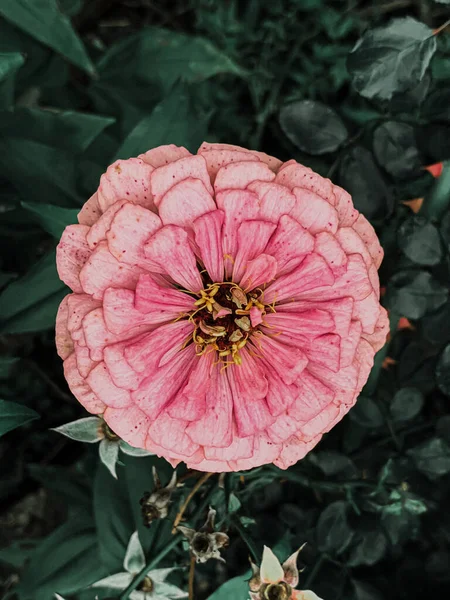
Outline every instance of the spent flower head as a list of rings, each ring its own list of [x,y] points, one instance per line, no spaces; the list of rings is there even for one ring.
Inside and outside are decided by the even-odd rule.
[[[110,428],[104,419],[100,417],[86,417],[65,424],[53,429],[58,432],[73,440],[89,443],[99,443],[99,455],[101,460],[111,473],[113,477],[117,478],[116,470],[116,466],[119,456],[119,450],[129,455],[137,457],[152,455],[148,451],[138,448],[137,449],[118,437]]]
[[[145,492],[143,496],[140,500],[141,509],[144,525],[148,527],[154,520],[167,518],[172,496],[175,489],[184,484],[177,484],[177,475],[175,470],[168,484],[163,487],[160,480],[155,467],[152,467],[152,472],[155,485],[153,492]]]
[[[249,582],[250,594],[250,600],[322,600],[313,592],[308,590],[304,591],[295,590],[299,582],[299,571],[297,567],[297,560],[299,552],[301,551],[305,544],[293,554],[282,564],[281,564],[270,548],[264,546],[263,558],[260,569],[257,565],[252,563],[253,575]]]
[[[198,531],[184,526],[178,526],[177,529],[186,537],[189,542],[189,547],[192,554],[196,559],[197,563],[203,563],[212,558],[224,562],[226,562],[220,554],[221,548],[225,547],[229,544],[229,539],[228,535],[222,532],[215,532],[214,527],[216,512],[213,508],[210,508],[208,514],[206,522]]]
[[[100,587],[118,591],[122,591],[132,582],[135,577],[145,566],[145,555],[138,536],[137,530],[132,535],[129,541],[125,556],[123,565],[124,571],[104,578],[91,585],[91,587]],[[167,576],[174,571],[176,567],[170,568],[162,568],[153,570],[148,573],[137,589],[132,592],[129,596],[130,600],[177,600],[182,598],[186,598],[188,594],[176,586],[166,582]]]

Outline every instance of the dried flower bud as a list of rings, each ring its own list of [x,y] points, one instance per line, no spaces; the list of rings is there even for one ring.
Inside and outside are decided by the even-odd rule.
[[[224,562],[226,561],[220,556],[220,549],[227,546],[229,542],[229,538],[227,534],[214,531],[214,523],[216,511],[210,507],[205,525],[197,531],[183,526],[178,526],[177,529],[188,539],[191,552],[196,559],[197,563],[203,563],[212,558]]]
[[[168,514],[172,494],[177,486],[176,477],[176,473],[175,470],[170,481],[167,486],[163,487],[157,474],[155,467],[153,467],[152,471],[155,484],[155,488],[153,492],[145,492],[140,501],[141,509],[144,525],[148,528],[153,521],[153,520],[166,518]]]

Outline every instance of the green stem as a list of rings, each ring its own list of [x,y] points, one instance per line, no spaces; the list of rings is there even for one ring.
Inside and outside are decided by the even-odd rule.
[[[304,586],[305,589],[309,589],[311,585],[315,579],[323,565],[326,560],[326,556],[322,554],[317,561],[314,566],[306,580]]]
[[[181,541],[182,537],[181,535],[177,535],[155,556],[156,557],[147,564],[138,574],[129,585],[121,594],[118,598],[118,600],[128,600],[130,595],[138,586],[144,579],[151,569],[157,566],[164,557]]]
[[[259,563],[260,559],[260,555],[253,540],[248,534],[241,522],[239,518],[233,519],[233,523],[238,531],[242,539],[246,545],[253,558],[256,563]]]

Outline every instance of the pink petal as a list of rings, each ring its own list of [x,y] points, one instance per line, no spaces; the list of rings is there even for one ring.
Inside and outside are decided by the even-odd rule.
[[[266,249],[266,253],[270,254],[277,259],[280,274],[291,271],[294,268],[299,265],[307,254],[311,253],[314,247],[314,238],[306,229],[290,216],[285,215],[281,217],[275,233],[272,237]]]
[[[56,317],[55,332],[55,341],[58,355],[64,360],[69,357],[73,350],[73,343],[68,328],[68,319],[69,311],[68,304],[69,294],[60,303]]]
[[[157,283],[152,275],[145,273],[140,276],[136,287],[135,306],[138,311],[144,313],[156,323],[161,323],[166,321],[175,319],[184,314],[195,310],[195,299],[187,294],[172,288],[166,288],[161,286]]]
[[[262,432],[254,436],[254,446],[253,455],[249,458],[241,458],[228,463],[231,470],[237,471],[249,469],[265,464],[272,463],[277,457],[281,449],[281,445],[275,444],[271,441],[266,432]]]
[[[211,373],[216,356],[215,352],[210,351],[200,356],[190,375],[186,385],[175,398],[167,410],[168,414],[174,418],[189,421],[195,421],[199,419],[204,415],[206,408],[206,395],[210,386],[211,377]]]
[[[336,203],[335,207],[338,213],[340,226],[343,227],[347,227],[352,226],[355,221],[357,220],[359,213],[354,207],[351,196],[344,190],[338,186],[335,185],[333,189],[336,199]]]
[[[222,227],[224,219],[224,212],[220,210],[216,210],[201,216],[194,221],[193,226],[195,236],[195,240],[200,250],[201,258],[205,267],[213,282],[221,282],[224,278],[224,268],[222,244]]]
[[[80,282],[80,272],[83,267],[91,255],[91,251],[85,239],[90,227],[83,225],[69,225],[64,231],[56,250],[56,259],[58,274],[61,280],[75,292],[80,293],[84,291]]]
[[[279,444],[284,442],[288,439],[293,435],[297,433],[299,429],[299,423],[291,417],[290,418],[287,414],[283,414],[278,416],[276,421],[272,425],[268,427],[267,432],[268,435],[273,442]]]
[[[189,244],[188,235],[185,230],[180,227],[173,225],[167,225],[155,233],[146,244],[144,250],[146,257],[158,264],[173,280],[186,289],[197,292],[203,288],[203,283],[201,277],[197,268],[195,256]]]
[[[340,418],[340,407],[332,403],[331,403],[323,409],[320,413],[303,425],[300,428],[299,434],[306,439],[312,439],[321,434],[328,432]]]
[[[275,224],[266,221],[254,220],[249,220],[241,223],[238,230],[238,249],[233,267],[232,280],[239,283],[250,262],[263,252],[276,226]]]
[[[365,244],[377,268],[379,267],[383,259],[384,253],[374,229],[365,217],[361,213],[353,225],[353,227],[359,235]]]
[[[159,146],[147,151],[146,153],[139,155],[139,158],[156,169],[157,168],[173,162],[191,155],[191,154],[186,148],[177,146],[173,144]]]
[[[77,218],[80,224],[85,225],[92,226],[100,217],[102,213],[99,205],[97,192],[95,192],[83,206],[78,214]]]
[[[194,220],[208,212],[213,211],[217,208],[213,198],[204,185],[199,179],[187,178],[172,187],[165,193],[160,202],[158,210],[163,224],[173,224],[185,227],[191,227]]]
[[[373,334],[380,314],[381,308],[378,297],[375,292],[371,292],[367,297],[354,303],[353,313],[352,314],[353,318],[359,320],[362,325],[363,332],[367,334]]]
[[[274,257],[267,254],[260,254],[257,258],[247,263],[247,267],[240,282],[240,287],[246,291],[253,290],[270,282],[275,278],[278,268],[277,260]]]
[[[258,307],[254,306],[249,310],[249,315],[252,327],[255,327],[263,322],[262,312]]]
[[[120,388],[115,385],[112,380],[109,372],[104,362],[101,362],[92,370],[87,378],[87,381],[94,393],[100,398],[102,398],[107,406],[117,408],[123,408],[131,405],[131,396],[129,391]]]
[[[340,355],[341,337],[335,334],[326,334],[314,338],[304,350],[309,360],[309,364],[313,363],[326,366],[331,370],[335,372],[339,371],[340,365]]]
[[[249,154],[251,156],[252,156],[268,165],[275,173],[281,165],[282,161],[265,153],[240,147],[235,145],[227,144],[213,143],[203,142],[198,151],[199,154],[201,154],[205,151],[212,150],[219,150],[236,151]]]
[[[314,252],[318,254],[324,258],[335,276],[339,276],[345,271],[347,263],[347,256],[339,242],[334,235],[328,232],[320,232],[315,237],[315,241]]]
[[[89,247],[93,250],[98,244],[102,240],[106,239],[106,235],[110,228],[114,217],[124,204],[128,204],[126,200],[119,200],[109,207],[100,217],[90,229],[86,237]]]
[[[270,313],[265,316],[265,323],[268,327],[267,331],[273,334],[284,333],[294,337],[298,336],[302,339],[309,337],[314,337],[328,333],[333,332],[335,327],[335,322],[331,313],[325,310],[317,309],[308,309],[301,312],[291,313],[284,312],[274,313]]]
[[[319,435],[314,438],[307,441],[298,436],[293,436],[284,443],[282,450],[274,462],[275,465],[282,469],[286,469],[300,460],[313,448],[314,448],[323,436]]]
[[[337,406],[340,402],[347,403],[351,401],[358,390],[358,369],[353,365],[342,368],[337,372],[334,372],[322,365],[315,363],[309,363],[307,369],[316,379],[319,379],[334,391],[335,396],[334,401]]]
[[[387,336],[389,332],[389,321],[388,317],[387,312],[382,306],[381,311],[373,334],[367,334],[363,333],[362,337],[368,341],[376,352],[381,349],[384,345],[386,341]]]
[[[299,391],[298,400],[288,408],[288,415],[300,422],[305,423],[312,419],[327,407],[334,400],[334,391],[325,383],[324,383],[310,372],[308,367],[304,372],[296,384]]]
[[[134,403],[142,410],[154,420],[164,408],[174,397],[185,383],[189,376],[194,365],[194,361],[199,360],[195,355],[194,345],[191,345],[178,353],[168,362],[149,375],[131,395]]]
[[[336,235],[336,238],[346,254],[360,254],[363,258],[365,263],[368,268],[372,265],[373,261],[371,256],[367,249],[367,248],[363,241],[356,231],[350,227],[345,228],[340,228]]]
[[[102,413],[105,407],[104,403],[97,397],[86,382],[86,381],[80,374],[76,365],[76,361],[75,354],[71,354],[64,362],[64,375],[72,393],[88,412],[96,414]]]
[[[187,428],[186,432],[193,441],[203,446],[224,447],[228,447],[232,441],[232,428],[233,398],[226,372],[218,368],[214,368],[211,374],[211,384],[206,396],[206,412],[200,419],[191,423]]]
[[[205,447],[204,450],[205,457],[210,460],[224,461],[225,462],[232,460],[250,458],[254,451],[254,436],[239,437],[235,428],[234,429],[232,442],[228,445],[230,446],[224,448],[210,447]]]
[[[338,215],[334,207],[326,200],[322,198],[317,194],[309,190],[294,187],[293,192],[297,200],[296,204],[290,214],[294,218],[309,231],[314,234],[324,231],[335,233],[338,228]]]
[[[341,338],[341,349],[340,364],[341,368],[351,365],[354,359],[357,348],[361,337],[362,329],[361,323],[358,321],[352,321],[350,329],[348,336]]]
[[[162,224],[158,216],[143,207],[128,203],[120,209],[114,217],[107,235],[108,247],[111,253],[118,261],[131,265],[135,265],[147,270],[158,268],[153,262],[147,259],[144,253],[144,246],[151,236],[161,228]]]
[[[98,363],[91,359],[90,352],[88,348],[85,343],[82,344],[78,342],[75,342],[74,347],[78,371],[83,378],[87,378],[87,377],[91,371]]]
[[[289,214],[294,207],[296,202],[295,196],[284,186],[270,182],[257,181],[252,183],[248,187],[249,190],[254,192],[258,195],[260,206],[260,217],[264,219],[277,223],[281,216]]]
[[[285,313],[299,312],[316,309],[322,311],[328,311],[332,316],[335,323],[335,331],[342,337],[348,336],[354,303],[353,298],[347,297],[326,301],[311,301],[305,300],[288,303],[277,306],[277,314],[281,315]]]
[[[131,445],[138,448],[146,448],[145,444],[148,430],[152,420],[141,410],[136,406],[132,405],[125,408],[117,408],[109,407],[105,410],[103,417],[111,429],[122,439]]]
[[[263,357],[259,359],[262,363],[268,383],[268,390],[266,398],[270,413],[274,416],[278,416],[287,410],[296,400],[299,394],[297,386],[287,384],[281,377],[277,368],[275,368],[269,356],[267,359],[264,355]]]
[[[265,399],[268,389],[268,383],[259,360],[255,360],[245,349],[241,349],[242,364],[237,367],[233,366],[227,370],[227,374],[233,396],[234,416],[237,427],[238,435],[244,437],[266,429],[275,419],[271,414]]]
[[[155,209],[150,187],[150,179],[153,168],[142,160],[138,158],[131,158],[127,160],[118,160],[108,167],[106,173],[101,176],[98,192],[98,199],[101,210],[104,212],[113,204],[119,200],[124,199],[134,204],[138,204],[151,210]]]
[[[199,154],[204,158],[207,164],[207,168],[213,183],[219,169],[226,165],[234,162],[255,161],[255,156],[248,152],[232,150],[208,150],[200,151],[199,149]]]
[[[96,299],[101,300],[106,289],[110,287],[117,287],[121,288],[134,289],[139,276],[142,271],[138,267],[125,264],[120,262],[110,253],[107,243],[103,241],[99,243],[95,250],[92,253],[80,272],[80,280],[83,291],[91,295]]]
[[[166,411],[162,411],[159,415],[152,423],[149,429],[147,443],[155,442],[158,445],[168,450],[175,449],[178,455],[182,455],[188,457],[192,456],[199,448],[199,445],[194,443],[185,432],[189,421],[178,420],[169,416]]]
[[[216,194],[221,191],[235,189],[243,190],[250,184],[255,181],[272,181],[276,175],[263,163],[258,161],[246,161],[242,162],[231,163],[220,168],[216,176],[214,187]]]
[[[265,290],[264,297],[264,302],[269,305],[273,302],[292,301],[306,295],[309,297],[315,293],[317,294],[316,290],[320,290],[320,296],[327,295],[321,290],[332,290],[335,279],[325,260],[317,254],[311,254],[307,256],[296,270],[280,277]]]
[[[213,190],[211,184],[210,179],[204,158],[200,156],[189,156],[155,169],[151,177],[151,187],[156,206],[158,207],[164,195],[175,185],[180,182],[189,178],[199,179],[204,185],[208,192],[212,194]]]
[[[128,348],[133,346],[139,344],[141,340],[147,338],[146,334],[142,334],[127,340],[108,345],[104,350],[104,360],[114,384],[120,388],[127,390],[134,390],[138,389],[140,385],[145,378],[155,367],[150,367],[146,372],[138,372],[130,363],[127,359],[125,353]]]
[[[369,376],[374,363],[374,354],[372,346],[365,340],[361,339],[356,351],[354,362],[354,364],[359,369],[358,376],[358,380],[356,390],[356,394],[345,403],[347,408],[351,408],[356,402],[358,394],[365,384]]]
[[[330,180],[322,177],[309,168],[299,164],[294,161],[289,161],[280,168],[274,182],[285,186],[292,190],[297,187],[313,192],[324,199],[328,201],[331,205],[335,205],[334,187]]]
[[[68,296],[68,321],[67,323],[68,329],[73,339],[77,341],[86,340],[82,328],[82,322],[85,316],[90,312],[101,306],[101,302],[92,298],[92,297],[86,294],[73,294]]]

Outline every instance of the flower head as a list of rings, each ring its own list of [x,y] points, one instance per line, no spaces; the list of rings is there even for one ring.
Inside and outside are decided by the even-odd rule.
[[[177,478],[176,471],[174,471],[172,477],[167,486],[163,487],[161,483],[155,467],[153,467],[152,470],[155,486],[154,492],[145,492],[140,501],[143,520],[145,526],[149,527],[152,522],[156,519],[162,519],[167,517],[173,491],[177,488]]]
[[[220,472],[246,469],[271,462],[285,469],[304,456],[353,405],[372,367],[374,353],[384,344],[388,326],[385,310],[379,305],[379,282],[377,272],[383,253],[373,228],[355,209],[347,192],[294,161],[283,163],[273,157],[234,146],[203,143],[196,156],[174,145],[158,147],[136,158],[115,161],[101,178],[99,189],[78,213],[79,224],[67,227],[57,249],[59,277],[74,291],[62,301],[57,318],[56,341],[70,389],[90,413],[101,414],[112,430],[129,443],[165,457],[174,465],[183,460],[192,469]]]
[[[214,526],[216,511],[210,507],[206,522],[198,531],[182,526],[176,528],[187,538],[192,555],[196,558],[197,563],[203,563],[212,558],[224,562],[226,562],[220,554],[220,549],[227,546],[229,542],[229,538],[227,534],[215,531]]]
[[[138,536],[138,532],[134,532],[129,541],[124,560],[124,572],[111,575],[96,582],[90,587],[96,587],[105,588],[118,591],[123,591],[132,582],[135,577],[145,566],[145,556]],[[167,600],[177,600],[182,598],[186,598],[188,594],[172,584],[166,582],[166,577],[176,569],[176,568],[162,568],[153,570],[148,573],[138,588],[129,595],[130,600]]]
[[[269,547],[265,546],[260,570],[256,565],[252,564],[253,576],[249,582],[250,594],[250,600],[321,600],[313,591],[300,591],[293,589],[299,584],[299,572],[297,566],[297,558],[299,553],[304,545],[292,555],[282,565]]]

